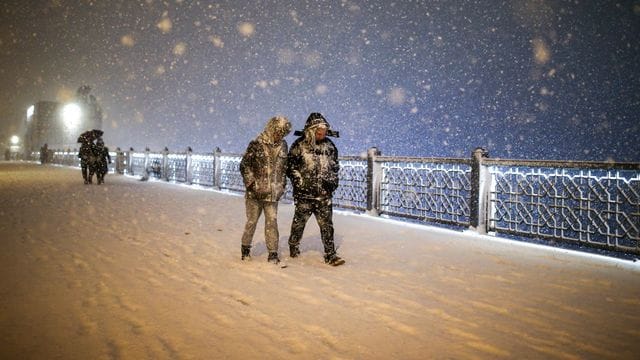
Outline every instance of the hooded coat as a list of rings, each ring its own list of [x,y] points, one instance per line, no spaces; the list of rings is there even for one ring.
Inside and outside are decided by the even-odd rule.
[[[92,149],[93,145],[91,142],[83,142],[80,147],[78,156],[81,160],[81,163],[86,164],[93,164],[95,161],[95,157]]]
[[[246,190],[246,197],[258,200],[267,201],[278,201],[285,192],[286,180],[285,176],[288,146],[284,139],[278,142],[274,141],[275,132],[281,132],[285,135],[290,132],[291,125],[286,118],[278,116],[270,119],[262,133],[255,139],[250,142],[244,155],[240,163],[240,170]]]
[[[319,113],[312,113],[307,120],[304,130],[304,134],[293,143],[289,152],[287,174],[293,185],[293,194],[295,199],[322,199],[331,198],[339,183],[339,170],[338,151],[334,143],[327,137],[319,141],[315,141],[315,132],[319,126],[330,127],[326,119]]]
[[[108,164],[111,163],[111,159],[108,147],[104,146],[104,142],[99,140],[96,145],[94,149],[94,154],[96,158],[96,171],[101,174],[106,174],[108,171]]]

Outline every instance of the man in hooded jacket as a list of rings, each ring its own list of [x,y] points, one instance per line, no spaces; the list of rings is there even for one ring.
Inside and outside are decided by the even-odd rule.
[[[335,266],[342,265],[345,261],[336,254],[334,239],[334,231],[332,219],[332,195],[338,186],[339,180],[338,174],[339,170],[338,151],[334,143],[326,137],[330,127],[326,119],[319,113],[311,113],[306,122],[303,133],[292,145],[288,155],[288,163],[287,174],[293,185],[293,192],[295,207],[295,213],[288,242],[290,247],[290,257],[296,257],[300,254],[299,245],[308,219],[313,213],[320,228],[321,236],[325,254],[324,259],[326,263]]]
[[[279,235],[277,221],[277,213],[278,201],[285,192],[286,180],[285,176],[287,156],[287,143],[283,138],[291,132],[291,124],[285,117],[277,116],[270,119],[262,133],[254,140],[250,142],[240,164],[240,169],[246,189],[245,196],[245,203],[247,220],[241,242],[241,260],[250,259],[250,249],[258,220],[263,210],[265,217],[265,242],[269,253],[268,261],[275,264],[279,263],[278,252],[278,245]]]
[[[105,175],[108,173],[108,166],[111,162],[111,158],[110,156],[108,147],[106,147],[102,138],[98,138],[94,150],[94,154],[96,158],[95,168],[96,168],[97,181],[98,185],[103,184]]]

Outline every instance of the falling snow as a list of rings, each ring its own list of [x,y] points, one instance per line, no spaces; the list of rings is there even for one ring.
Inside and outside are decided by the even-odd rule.
[[[6,146],[10,135],[23,133],[26,109],[39,100],[70,101],[78,86],[89,84],[104,110],[105,139],[110,147],[182,150],[190,145],[195,151],[208,152],[218,146],[226,151],[241,152],[272,115],[284,114],[300,129],[309,112],[321,112],[343,136],[336,142],[343,155],[357,154],[375,145],[386,155],[429,156],[468,156],[477,145],[488,149],[491,157],[552,159],[640,161],[639,123],[640,103],[640,42],[640,5],[635,1],[622,2],[529,0],[480,2],[471,0],[390,2],[386,1],[230,1],[210,2],[145,0],[73,3],[57,1],[24,4],[13,0],[0,4],[0,78],[2,103],[0,107],[0,145]]]

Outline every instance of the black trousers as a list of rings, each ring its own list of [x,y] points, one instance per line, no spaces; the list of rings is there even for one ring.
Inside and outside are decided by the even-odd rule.
[[[332,198],[326,199],[295,199],[295,211],[288,242],[290,246],[299,246],[307,222],[312,213],[315,217],[320,229],[321,239],[324,247],[325,257],[336,254],[334,242],[334,231],[332,219]]]
[[[87,161],[81,161],[81,168],[83,179],[87,181],[91,181],[94,173],[94,166]]]

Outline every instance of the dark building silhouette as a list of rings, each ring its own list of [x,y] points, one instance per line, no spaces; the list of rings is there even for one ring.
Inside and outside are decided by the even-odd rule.
[[[37,151],[47,142],[49,149],[70,149],[77,148],[76,140],[82,132],[93,129],[102,129],[102,110],[95,96],[91,94],[91,87],[84,85],[77,90],[74,100],[64,104],[53,101],[39,101],[33,105],[33,112],[27,114],[26,134],[24,144],[24,149],[27,154]],[[77,105],[80,111],[79,116],[72,121],[64,116],[64,108],[71,103]]]

